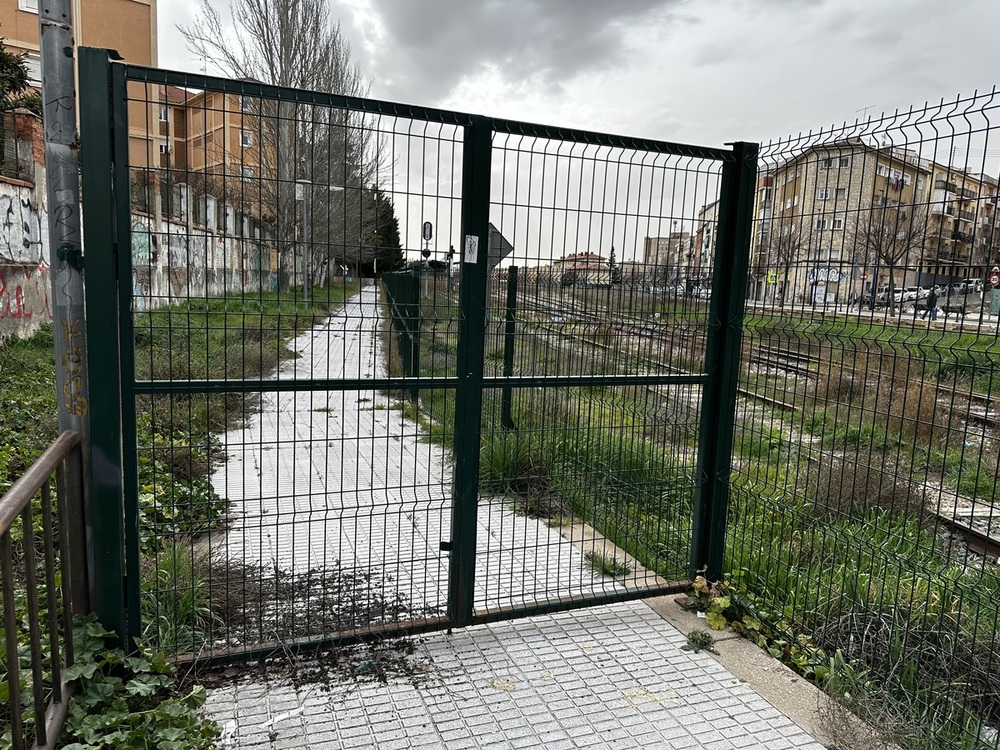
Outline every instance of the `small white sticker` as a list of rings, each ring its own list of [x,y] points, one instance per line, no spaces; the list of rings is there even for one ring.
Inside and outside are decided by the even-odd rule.
[[[465,248],[464,263],[475,264],[478,262],[478,255],[479,237],[474,235],[466,235],[465,240]]]

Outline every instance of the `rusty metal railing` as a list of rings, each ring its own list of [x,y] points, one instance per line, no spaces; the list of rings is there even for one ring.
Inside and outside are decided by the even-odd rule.
[[[0,685],[5,679],[8,689],[9,718],[14,750],[25,748],[54,748],[66,714],[72,689],[65,679],[65,668],[73,664],[72,617],[88,609],[85,561],[82,460],[79,433],[66,431],[56,440],[0,500],[0,597],[2,601],[5,644],[5,674],[0,676]],[[33,693],[34,731],[33,743],[28,746],[23,717],[19,646],[22,636],[16,607],[17,589],[22,589],[27,608],[27,633],[30,649],[30,689]],[[22,555],[15,561],[12,527],[20,516]],[[53,474],[56,479],[56,510],[59,519],[54,518],[51,485]],[[37,547],[39,523],[42,543],[41,556]],[[33,499],[40,498],[40,509],[33,508]],[[62,585],[57,588],[57,571]]]

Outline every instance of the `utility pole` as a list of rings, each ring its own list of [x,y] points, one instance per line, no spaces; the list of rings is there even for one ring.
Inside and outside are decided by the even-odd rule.
[[[85,453],[84,467],[88,465],[89,441],[89,403],[85,338],[83,264],[80,219],[79,177],[73,32],[70,0],[50,0],[38,4],[40,41],[49,241],[48,245],[51,282],[50,302],[54,328],[59,425],[60,429],[80,432]]]

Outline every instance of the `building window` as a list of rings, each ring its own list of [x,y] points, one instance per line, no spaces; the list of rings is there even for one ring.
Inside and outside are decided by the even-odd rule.
[[[840,156],[839,159],[838,166],[841,168],[849,168],[851,163],[851,156]]]
[[[159,143],[159,152],[162,156],[170,153],[170,146],[166,143]]]
[[[27,53],[24,58],[24,63],[28,76],[29,83],[33,86],[41,87],[41,62],[39,54],[35,53]]]
[[[18,0],[18,6],[19,10],[35,13],[38,14],[38,0]]]
[[[252,179],[255,175],[254,169],[252,166],[242,165],[241,168],[241,176],[245,179]]]
[[[824,201],[829,199],[830,195],[830,188],[818,188],[816,194],[816,199],[820,201]]]
[[[815,230],[825,230],[827,223],[826,219],[819,218],[815,220]]]
[[[844,226],[844,218],[836,218],[832,220],[832,230],[843,230]]]
[[[833,165],[833,159],[831,158],[826,158],[821,161],[822,168],[831,168]]]
[[[835,193],[835,199],[838,201],[846,200],[847,193],[846,188],[836,188]]]
[[[240,110],[244,112],[248,112],[252,110],[253,106],[253,98],[242,94],[239,98],[239,104]]]
[[[241,130],[240,133],[240,145],[245,148],[253,146],[253,135],[251,131]]]
[[[159,121],[164,122],[168,122],[168,106],[165,104],[159,104]]]

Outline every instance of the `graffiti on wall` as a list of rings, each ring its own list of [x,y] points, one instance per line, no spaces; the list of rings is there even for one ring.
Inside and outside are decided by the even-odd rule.
[[[51,319],[48,301],[48,278],[46,273],[37,268],[12,266],[14,267],[0,267],[0,320],[8,318],[21,319],[31,319],[37,316],[44,321]]]
[[[38,205],[31,200],[29,189],[0,183],[0,262],[35,265],[47,260],[43,255],[44,245],[43,229],[46,220]]]
[[[132,257],[133,267],[147,266],[154,261],[156,242],[147,219],[141,218],[133,218],[132,225]]]
[[[43,324],[52,319],[49,302],[50,278],[48,269],[36,266],[0,265],[0,342],[11,336],[21,337],[30,336]]]

